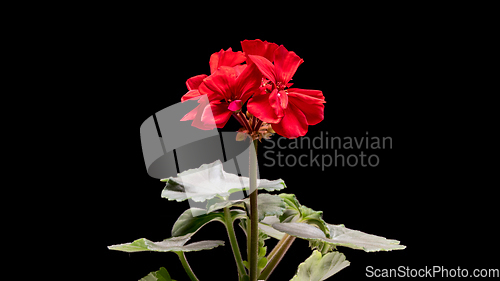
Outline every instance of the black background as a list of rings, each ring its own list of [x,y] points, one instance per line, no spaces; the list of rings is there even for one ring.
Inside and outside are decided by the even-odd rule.
[[[162,266],[166,267],[174,279],[187,280],[179,261],[173,253],[126,253],[108,250],[105,246],[129,242],[142,237],[155,241],[170,237],[170,229],[177,218],[188,206],[188,202],[176,203],[159,197],[164,184],[148,176],[143,162],[139,131],[141,123],[154,113],[178,102],[186,91],[185,80],[195,75],[209,73],[209,58],[212,53],[231,47],[236,51],[241,50],[240,40],[257,38],[283,45],[304,59],[293,79],[294,87],[322,90],[326,99],[324,121],[309,128],[308,136],[312,138],[322,131],[339,137],[390,136],[393,141],[392,149],[374,151],[381,159],[378,167],[331,167],[323,171],[317,167],[262,167],[264,159],[259,155],[261,179],[283,178],[289,187],[284,192],[296,194],[301,204],[324,212],[325,221],[400,241],[407,246],[405,250],[371,253],[340,247],[352,265],[335,275],[336,281],[365,277],[365,267],[383,268],[441,266],[448,268],[492,268],[497,266],[490,247],[495,245],[494,227],[498,212],[494,207],[493,184],[486,177],[494,171],[486,162],[487,157],[477,144],[469,141],[489,137],[480,120],[491,120],[491,112],[472,113],[476,99],[471,98],[468,82],[459,75],[469,62],[463,56],[466,26],[458,21],[443,20],[404,13],[393,17],[330,19],[311,17],[256,26],[242,27],[238,21],[215,19],[199,24],[187,17],[183,23],[123,15],[105,21],[73,44],[78,45],[78,79],[85,108],[80,123],[84,128],[81,158],[92,160],[84,163],[86,174],[77,180],[86,196],[79,217],[78,232],[93,243],[84,252],[83,271],[94,270],[98,280],[136,280]],[[200,280],[236,280],[236,268],[224,227],[218,223],[210,223],[195,235],[191,240],[217,239],[226,240],[226,246],[211,250],[185,254]],[[298,265],[310,255],[309,243],[298,238],[271,277],[275,280],[290,280]],[[232,119],[225,130],[233,130],[237,127]],[[282,152],[297,154],[307,152],[294,150]],[[76,32],[86,33],[87,27],[83,26]],[[237,233],[241,239],[244,235],[237,226]],[[332,153],[326,150],[317,153]]]

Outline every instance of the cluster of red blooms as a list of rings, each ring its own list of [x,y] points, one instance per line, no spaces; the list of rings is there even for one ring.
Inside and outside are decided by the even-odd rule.
[[[290,82],[298,67],[303,61],[295,52],[286,50],[285,46],[258,40],[245,40],[241,42],[243,52],[234,52],[231,48],[212,54],[209,60],[211,75],[202,74],[189,78],[186,83],[189,91],[182,97],[181,102],[192,99],[198,99],[199,105],[181,119],[182,121],[193,120],[192,125],[201,129],[213,129],[215,124],[217,128],[223,128],[232,115],[245,127],[240,131],[250,134],[254,139],[273,132],[288,138],[295,138],[303,136],[307,133],[309,125],[315,125],[323,120],[325,99],[321,91],[292,88]],[[242,107],[247,102],[247,114],[242,114]],[[201,99],[204,94],[207,98]]]

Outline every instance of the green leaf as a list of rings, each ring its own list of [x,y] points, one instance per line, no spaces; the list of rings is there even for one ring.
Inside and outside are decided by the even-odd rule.
[[[297,237],[309,240],[311,247],[321,250],[322,254],[333,250],[337,246],[344,246],[356,249],[361,249],[368,252],[375,251],[387,251],[406,248],[402,245],[399,245],[399,241],[395,240],[387,239],[383,237],[367,234],[360,231],[348,229],[341,225],[335,225],[327,224],[322,218],[322,211],[315,211],[305,206],[301,205],[293,194],[283,194],[278,195],[283,198],[286,205],[286,209],[280,217],[281,223],[266,223],[271,226],[278,232],[270,236],[275,237],[284,232]],[[264,228],[264,231],[268,230]],[[271,231],[266,232],[271,233]]]
[[[152,272],[150,273],[146,276],[140,279],[139,281],[177,281],[172,279],[171,278],[167,270],[163,267],[161,267],[158,271]]]
[[[312,250],[319,250],[323,255],[336,249],[336,248],[333,244],[329,244],[324,242],[320,240],[309,240],[309,245]]]
[[[260,257],[258,261],[258,265],[259,271],[260,273],[266,266],[268,261],[266,257]]]
[[[209,240],[196,242],[186,245],[186,243],[191,237],[193,233],[188,234],[183,236],[176,237],[172,237],[159,242],[153,242],[149,240],[144,238],[138,239],[130,243],[119,244],[117,245],[108,246],[108,249],[112,250],[116,250],[126,252],[158,251],[159,252],[187,252],[205,250],[212,249],[216,247],[224,245],[224,241],[216,240]]]
[[[286,209],[280,219],[281,222],[290,222],[293,220],[298,220],[300,217],[300,205],[294,194],[292,194],[282,193],[277,196],[279,196],[283,199],[286,206]]]
[[[280,197],[276,195],[266,194],[258,194],[258,213],[259,221],[261,221],[267,216],[278,216],[282,215],[286,207],[284,200]]]
[[[278,218],[270,216],[264,218],[260,223],[259,221],[259,227],[260,231],[261,231],[269,236],[274,238],[280,240],[282,239],[285,233],[279,231],[272,227],[273,223],[278,223],[280,222]]]
[[[286,207],[283,199],[277,195],[265,194],[258,194],[258,206],[259,222],[267,216],[278,216],[282,215]],[[249,198],[237,200],[226,200],[216,197],[207,201],[207,214],[227,207],[235,206],[244,207],[245,203],[248,210],[250,207]]]
[[[262,232],[259,228],[259,235],[258,242],[259,246],[258,249],[258,264],[259,272],[260,272],[264,269],[267,264],[268,260],[265,256],[267,252],[267,246],[265,246],[265,240],[269,239],[269,237],[266,233]],[[246,228],[247,224],[247,220],[241,220],[239,226],[244,230],[245,234],[247,233],[247,229]],[[243,263],[247,269],[249,269],[249,265],[248,261],[243,261]]]
[[[327,279],[341,270],[346,267],[350,265],[349,261],[345,260],[345,256],[341,253],[337,252],[333,252],[323,255],[318,251],[315,250],[309,258],[299,265],[296,275],[289,281],[321,281]]]
[[[407,248],[403,245],[399,245],[400,241],[392,239],[387,239],[383,237],[365,233],[357,230],[348,229],[343,225],[334,225],[328,224],[330,231],[330,238],[326,241],[335,245],[343,246],[355,249],[361,249],[367,252],[380,251],[386,251],[397,250]]]
[[[260,222],[267,216],[278,216],[282,215],[286,207],[284,201],[281,197],[277,195],[265,194],[258,194],[258,218]],[[250,206],[249,198],[244,200],[247,205],[248,210]]]
[[[258,256],[260,257],[264,257],[266,255],[267,251],[267,247],[260,247],[258,250]]]
[[[335,246],[343,246],[355,249],[361,249],[367,252],[382,251],[388,251],[402,249],[407,247],[399,244],[399,241],[365,233],[360,231],[349,229],[342,225],[335,225],[327,224],[330,234],[328,238],[326,236],[322,231],[314,226],[302,223],[276,223],[271,226],[279,231],[287,233],[290,235],[309,240],[323,242]]]
[[[170,200],[183,201],[187,199],[191,199],[197,202],[203,202],[216,196],[227,197],[232,193],[243,190],[249,190],[249,177],[240,177],[234,174],[226,173],[223,169],[223,164],[218,160],[212,163],[203,165],[196,169],[191,169],[178,174],[177,177],[171,177],[160,180],[167,183],[161,196]],[[269,191],[280,190],[286,187],[284,181],[280,179],[272,181],[264,179],[257,179],[257,188]]]
[[[197,232],[202,227],[211,221],[215,221],[224,222],[224,214],[219,212],[215,213],[204,214],[205,210],[196,208],[190,208],[183,213],[177,220],[174,224],[172,231],[172,235],[173,237],[185,235],[189,233],[193,234]],[[231,210],[230,213],[233,221],[238,218],[243,218],[247,217],[245,212],[241,210]],[[195,215],[200,214],[202,215]]]
[[[223,222],[223,214],[219,213],[215,213],[193,216],[193,212],[194,214],[205,211],[202,209],[194,208],[190,208],[180,215],[176,222],[174,224],[172,230],[172,236],[175,237],[197,232],[203,226],[212,221],[218,221]]]
[[[316,226],[324,232],[328,237],[329,231],[326,222],[322,218],[322,211],[315,211],[307,207],[300,204],[296,198],[295,194],[289,194],[283,193],[278,195],[283,198],[286,206],[286,210],[284,212],[280,217],[280,221],[284,223],[293,222],[302,222]]]
[[[303,223],[276,223],[271,226],[279,231],[283,232],[296,237],[304,239],[319,239],[323,240],[327,238],[323,231],[318,228],[314,226]]]
[[[218,197],[214,197],[216,198],[209,199],[207,202],[206,211],[207,213],[211,213],[222,209],[226,207],[236,206],[243,207],[244,207],[244,201],[243,199],[233,200],[226,200],[222,198]]]

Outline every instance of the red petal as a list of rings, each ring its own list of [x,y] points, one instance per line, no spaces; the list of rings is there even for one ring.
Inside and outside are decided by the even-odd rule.
[[[295,138],[303,136],[307,133],[308,129],[308,124],[305,115],[293,103],[289,103],[281,122],[272,125],[273,130],[280,135],[289,138]]]
[[[265,93],[263,94],[256,94],[248,101],[247,106],[248,111],[253,115],[259,119],[265,122],[270,123],[277,123],[282,119],[276,115],[273,109],[270,105],[269,100],[269,94]]]
[[[232,48],[228,48],[226,51],[222,50],[222,49],[218,52],[211,55],[209,64],[210,64],[211,73],[214,73],[219,67],[223,66],[227,66],[232,67],[244,62],[246,58],[243,52],[239,51],[238,52],[234,52],[233,53]]]
[[[325,98],[322,92],[323,91],[317,90],[302,89],[296,88],[289,88],[288,91],[290,93],[294,92],[299,94],[308,96],[315,99],[325,102]]]
[[[299,109],[305,116],[309,125],[314,125],[320,122],[324,119],[324,105],[325,101],[322,92],[318,90],[309,90],[293,88],[288,90],[289,94],[289,102]]]
[[[270,61],[271,62],[275,61],[274,60],[274,51],[278,48],[277,44],[265,41],[264,42],[258,39],[254,40],[245,40],[241,42],[243,52],[248,56],[249,55],[258,55],[264,57]]]
[[[211,75],[203,81],[199,88],[200,94],[207,94],[210,100],[219,100],[223,99],[227,100],[231,99],[232,91],[232,87],[234,86],[236,77],[236,71],[231,67],[222,66],[215,73]]]
[[[242,65],[238,65],[233,67],[233,68],[235,71],[237,76],[239,76],[244,70],[247,66],[246,64]]]
[[[281,105],[282,104],[281,99],[281,91],[278,91],[278,89],[274,89],[269,95],[269,103],[271,107],[274,111],[274,114],[279,117],[283,117],[284,113],[283,108]]]
[[[269,60],[261,56],[259,56],[249,55],[249,59],[257,66],[260,71],[264,76],[275,84],[276,84],[276,76],[274,66]]]
[[[241,73],[236,80],[234,88],[234,94],[237,95],[233,98],[240,99],[244,103],[249,99],[251,95],[258,91],[262,81],[262,75],[256,66],[253,64],[246,67]]]
[[[276,49],[275,54],[275,59],[274,63],[277,81],[281,82],[285,84],[289,82],[292,78],[296,71],[299,65],[303,63],[303,60],[292,51],[289,52],[282,44]]]
[[[199,100],[199,105],[194,109],[185,115],[180,121],[184,121],[193,120],[192,124],[191,125],[200,129],[205,130],[210,130],[216,128],[215,123],[214,124],[213,120],[211,124],[208,123],[206,124],[201,120],[203,115],[204,110],[208,107],[210,107],[209,104],[208,99],[206,96],[202,96]]]
[[[197,107],[189,112],[182,118],[181,119],[180,121],[188,121],[193,120],[196,116],[196,114],[200,106],[199,104]]]
[[[280,103],[280,106],[284,109],[286,109],[288,104],[288,93],[286,91],[282,90],[281,90],[278,95]]]
[[[181,102],[185,102],[187,100],[194,99],[200,96],[201,95],[197,89],[195,90],[191,90],[187,92],[183,97],[182,95]]]
[[[199,86],[207,76],[208,75],[202,74],[200,75],[194,76],[190,78],[186,81],[186,85],[189,91],[190,90],[194,90],[198,89]]]
[[[208,105],[203,112],[202,116],[201,121],[207,126],[213,125],[215,123],[218,128],[223,128],[230,118],[232,113],[228,108],[229,104],[225,102],[211,102],[209,107]]]

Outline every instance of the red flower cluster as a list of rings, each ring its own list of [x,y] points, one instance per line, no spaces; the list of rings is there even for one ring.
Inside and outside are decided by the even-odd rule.
[[[213,122],[219,128],[223,128],[232,115],[244,125],[249,133],[258,132],[261,126],[271,126],[276,133],[288,138],[294,138],[306,135],[309,125],[314,125],[323,120],[325,99],[321,91],[292,88],[290,82],[297,69],[303,60],[292,51],[288,51],[284,46],[256,39],[258,40],[245,40],[241,42],[243,51],[233,52],[231,48],[212,54],[209,64],[211,72],[210,77],[204,74],[195,76],[187,80],[186,84],[189,91],[180,100],[199,99],[199,106],[181,118],[182,121],[193,120],[192,125],[201,129],[214,129]],[[249,113],[259,120],[259,122],[251,122],[256,126],[245,124],[246,117],[241,111],[242,107],[248,100],[247,109]],[[209,99],[200,99],[201,95],[206,95]]]

